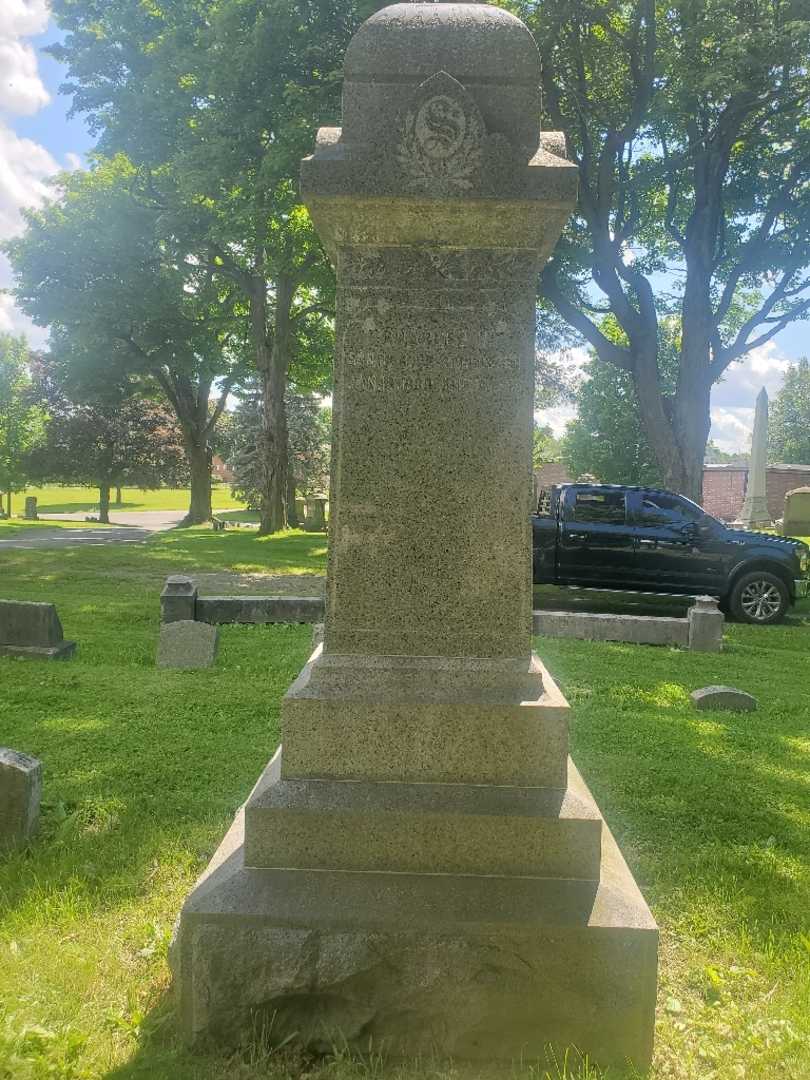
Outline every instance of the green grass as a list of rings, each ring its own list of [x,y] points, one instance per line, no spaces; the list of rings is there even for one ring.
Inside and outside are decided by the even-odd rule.
[[[309,653],[310,629],[296,626],[223,627],[218,665],[212,671],[174,672],[154,669],[160,581],[167,571],[223,570],[323,573],[326,538],[298,532],[270,538],[201,529],[159,535],[144,545],[0,553],[3,596],[56,601],[67,635],[81,644],[76,661],[55,664],[0,660],[0,743],[41,756],[46,770],[42,833],[30,850],[0,862],[0,1079],[9,1080],[256,1080],[260,1077],[350,1080],[400,1074],[379,1066],[253,1054],[231,1059],[184,1051],[176,1040],[166,959],[168,937],[180,904],[279,740],[279,699]],[[722,656],[614,644],[538,639],[537,649],[571,700],[573,751],[644,890],[662,929],[659,1009],[654,1080],[805,1080],[810,1074],[810,696],[807,691],[810,604],[804,602],[786,625],[767,629],[731,625]],[[715,681],[737,685],[760,697],[755,714],[700,714],[688,705],[689,690]],[[448,1077],[449,1071],[427,1063],[409,1075]]]
[[[74,513],[95,511],[98,507],[98,491],[92,488],[51,485],[44,487],[30,487],[25,492],[12,497],[12,516],[23,512],[25,496],[37,496],[39,513]],[[111,509],[130,512],[156,510],[187,510],[189,503],[189,489],[179,488],[166,488],[150,491],[124,487],[122,491],[122,504],[111,504]],[[228,484],[214,484],[212,491],[212,505],[214,510],[242,508],[243,504],[232,496]]]

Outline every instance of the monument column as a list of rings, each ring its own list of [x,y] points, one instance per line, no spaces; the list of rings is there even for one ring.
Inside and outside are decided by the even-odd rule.
[[[472,3],[412,3],[384,8],[361,26],[346,52],[342,129],[322,129],[302,169],[302,194],[338,274],[326,638],[283,699],[282,742],[203,878],[185,904],[173,953],[185,1033],[234,1040],[264,1016],[280,1038],[293,1031],[311,1045],[374,1046],[398,1058],[427,1053],[508,1064],[574,1045],[599,1062],[649,1062],[654,1018],[657,932],[652,917],[568,752],[567,704],[531,647],[531,450],[536,278],[575,203],[577,170],[565,158],[560,135],[539,133],[539,55],[527,27],[502,9]]]
[[[771,527],[772,520],[767,501],[767,463],[769,399],[764,386],[756,399],[755,415],[752,439],[752,449],[744,503],[738,520],[733,525],[744,528]]]

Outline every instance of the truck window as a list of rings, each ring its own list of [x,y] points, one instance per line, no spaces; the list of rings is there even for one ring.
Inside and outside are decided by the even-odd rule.
[[[648,493],[643,494],[641,506],[635,514],[639,525],[650,527],[670,525],[675,527],[692,522],[698,523],[704,516],[699,508],[675,496],[662,493]]]
[[[626,521],[626,500],[624,492],[616,491],[604,491],[586,490],[576,492],[573,506],[569,510],[568,520],[580,523],[586,522],[616,525],[624,525]]]

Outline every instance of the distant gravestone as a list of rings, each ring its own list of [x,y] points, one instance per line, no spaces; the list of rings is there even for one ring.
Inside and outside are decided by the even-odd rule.
[[[755,711],[758,706],[757,699],[745,692],[736,688],[723,686],[709,686],[693,691],[690,696],[693,704],[699,710]]]
[[[49,603],[6,600],[0,600],[0,656],[12,656],[25,658],[66,659],[75,653],[76,642],[64,640],[63,629],[54,605]]]
[[[24,515],[25,520],[38,520],[37,505],[37,497],[26,497]]]
[[[305,510],[303,528],[307,531],[325,531],[326,527],[325,508],[326,499],[313,497],[305,499],[304,504]]]
[[[788,492],[785,497],[782,533],[786,536],[805,536],[810,535],[810,487],[805,486],[794,489]]]
[[[6,748],[0,748],[0,850],[12,850],[24,847],[36,830],[39,819],[42,768],[39,760],[32,756]]]
[[[218,642],[218,630],[216,626],[205,623],[187,620],[161,624],[157,656],[157,667],[184,669],[196,669],[210,667],[214,664]]]

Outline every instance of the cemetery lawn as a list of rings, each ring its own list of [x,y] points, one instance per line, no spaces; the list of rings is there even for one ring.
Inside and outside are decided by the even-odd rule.
[[[43,487],[29,487],[25,492],[12,496],[12,516],[23,513],[25,496],[35,496],[38,500],[38,512],[42,514],[53,513],[90,513],[97,510],[99,494],[96,488],[51,485]],[[121,505],[111,502],[111,511],[136,512],[154,510],[187,510],[189,505],[189,490],[184,488],[162,488],[152,491],[123,487]],[[240,509],[245,505],[231,495],[230,485],[215,483],[212,488],[212,506],[214,511],[222,509]],[[112,500],[116,496],[113,489]]]
[[[324,572],[325,536],[295,532],[262,540],[252,534],[199,529],[159,534],[144,544],[45,551],[0,551],[0,596],[56,601],[67,637],[80,642],[76,660],[59,663],[0,660],[0,743],[41,757],[46,771],[42,833],[28,852],[0,860],[0,1079],[12,1080],[256,1080],[260,1077],[350,1080],[396,1075],[444,1077],[452,1074],[430,1061],[408,1073],[338,1058],[319,1062],[254,1049],[236,1059],[186,1051],[176,1042],[165,950],[179,906],[278,742],[280,697],[309,654],[311,632],[307,626],[222,627],[218,663],[211,671],[159,671],[154,668],[159,592],[165,573],[230,570],[302,575]],[[766,629],[731,625],[720,657],[650,647],[537,639],[538,651],[572,702],[572,750],[661,924],[661,970],[654,1080],[806,1080],[810,1072],[810,604],[806,600],[785,625]],[[694,713],[688,691],[712,683],[735,684],[760,698],[755,714]]]

